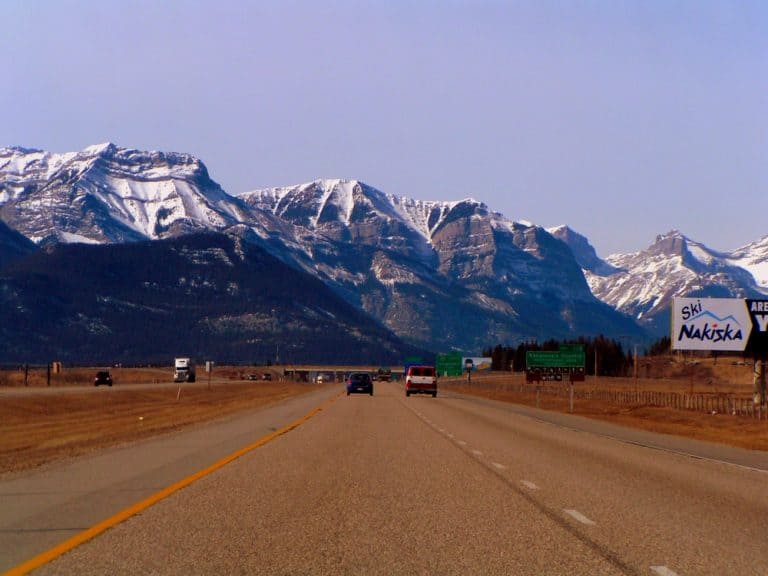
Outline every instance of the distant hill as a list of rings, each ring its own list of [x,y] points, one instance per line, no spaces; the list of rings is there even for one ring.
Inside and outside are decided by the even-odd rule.
[[[161,241],[97,246],[78,244],[56,246],[10,264],[0,274],[0,363],[65,361],[83,364],[144,363],[167,363],[175,356],[192,356],[201,361],[266,363],[279,356],[282,362],[365,363],[398,363],[408,355],[425,354],[424,350],[407,345],[371,317],[351,306],[316,278],[283,263],[246,237],[204,232]]]
[[[7,265],[37,251],[38,247],[24,236],[8,227],[4,222],[0,221],[0,270]]]

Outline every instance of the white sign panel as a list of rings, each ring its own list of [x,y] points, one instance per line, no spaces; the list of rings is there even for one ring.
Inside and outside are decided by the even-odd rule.
[[[673,298],[671,320],[671,341],[673,350],[743,351],[752,330],[752,324],[745,300],[722,298]]]

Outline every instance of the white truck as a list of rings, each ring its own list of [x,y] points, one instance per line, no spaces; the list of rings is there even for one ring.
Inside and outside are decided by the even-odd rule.
[[[190,358],[175,358],[174,365],[174,382],[195,382],[195,362]]]

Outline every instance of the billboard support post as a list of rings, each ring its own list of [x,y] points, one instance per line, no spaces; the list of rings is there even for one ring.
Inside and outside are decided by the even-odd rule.
[[[540,395],[540,385],[538,380],[536,383],[536,408],[539,409],[540,405],[540,399],[539,401]]]
[[[753,400],[754,404],[762,406],[766,404],[766,386],[765,361],[755,358],[753,368],[753,394],[754,392]]]

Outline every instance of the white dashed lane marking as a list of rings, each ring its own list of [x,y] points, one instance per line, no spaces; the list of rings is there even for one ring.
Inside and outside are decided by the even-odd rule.
[[[665,566],[651,566],[650,569],[661,576],[678,576],[678,574],[672,570]]]
[[[444,428],[437,428],[432,421],[428,419],[421,413],[417,412],[417,415],[425,422],[450,439],[455,441],[459,446],[467,447],[467,442],[463,440],[455,440],[455,436]],[[584,525],[595,526],[595,522],[578,511],[574,509],[562,509],[565,513]],[[679,576],[678,573],[663,565],[650,566],[650,570],[659,576]],[[520,480],[521,485],[530,490],[539,490],[538,485],[531,481],[527,480]],[[498,470],[506,470],[506,465],[496,462],[491,462],[491,465]],[[472,449],[472,453],[478,457],[483,455],[482,451],[476,449]]]
[[[576,510],[572,509],[564,509],[564,512],[578,521],[586,525],[595,525],[595,522],[585,516]]]

